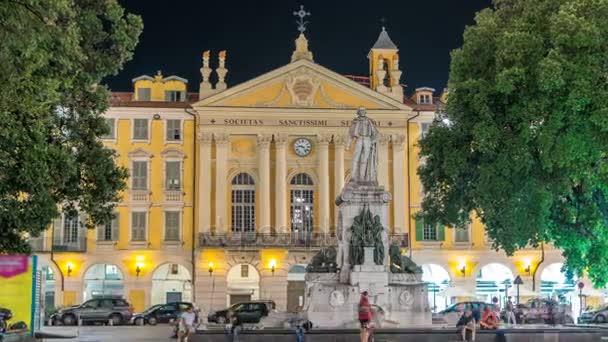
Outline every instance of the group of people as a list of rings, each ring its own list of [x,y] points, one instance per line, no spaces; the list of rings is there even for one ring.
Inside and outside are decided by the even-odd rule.
[[[504,339],[504,335],[502,331],[498,331],[501,323],[499,312],[494,311],[492,305],[479,305],[481,306],[474,309],[469,306],[466,306],[456,325],[459,338],[464,341],[469,340],[474,341],[477,327],[479,324],[479,328],[483,330],[497,330],[497,335],[499,340]],[[506,304],[505,311],[507,324],[516,324],[516,321],[513,304],[510,297],[509,297]]]

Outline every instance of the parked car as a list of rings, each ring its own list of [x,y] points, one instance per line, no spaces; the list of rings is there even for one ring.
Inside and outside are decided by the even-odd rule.
[[[598,324],[608,323],[608,304],[606,304],[596,309],[584,311],[578,319],[578,323],[600,323]]]
[[[227,322],[228,318],[227,316],[229,311],[233,312],[241,323],[259,323],[262,317],[266,317],[270,311],[276,307],[275,301],[270,301],[253,301],[237,303],[225,309],[213,312],[208,315],[208,323],[216,323],[223,324]]]
[[[77,325],[79,318],[84,322],[108,322],[110,319],[113,325],[119,325],[130,321],[133,311],[132,307],[125,299],[114,297],[101,297],[86,301],[80,305],[70,307],[59,310],[58,312],[51,316],[54,325],[59,323],[66,325]]]
[[[490,303],[486,303],[481,301],[467,301],[465,302],[460,302],[456,303],[441,311],[432,315],[433,323],[440,324],[455,325],[466,307],[470,308],[474,311],[478,311],[480,316],[482,311],[485,306],[491,306],[493,311],[498,312],[498,306],[494,304]]]
[[[11,310],[4,308],[0,308],[0,333],[2,333],[6,331],[8,327],[8,321],[12,318],[12,314]]]
[[[561,304],[554,300],[545,298],[534,298],[529,300],[524,304],[517,305],[515,312],[518,323],[527,324],[573,324],[574,320],[570,308],[569,304]]]
[[[131,323],[137,325],[143,325],[147,324],[151,325],[155,325],[159,323],[170,323],[177,319],[181,313],[191,308],[195,308],[195,314],[197,311],[194,304],[187,302],[173,302],[171,303],[154,305],[141,313],[134,313],[131,319]]]

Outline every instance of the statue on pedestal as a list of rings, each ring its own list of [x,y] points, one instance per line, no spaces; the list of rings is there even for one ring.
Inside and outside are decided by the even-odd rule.
[[[351,177],[350,182],[377,185],[377,181],[378,149],[377,145],[379,138],[379,132],[372,120],[366,116],[367,113],[365,107],[359,107],[356,117],[351,124],[348,137],[346,143],[346,149],[349,149],[352,138],[356,138],[356,140],[351,167]]]

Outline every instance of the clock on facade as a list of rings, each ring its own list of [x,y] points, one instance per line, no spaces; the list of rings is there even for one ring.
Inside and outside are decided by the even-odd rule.
[[[305,138],[300,138],[296,140],[295,139],[293,146],[294,151],[298,156],[302,157],[306,156],[310,153],[312,149],[312,145],[309,139]]]

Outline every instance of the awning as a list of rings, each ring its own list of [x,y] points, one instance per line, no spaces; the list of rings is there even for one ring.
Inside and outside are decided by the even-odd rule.
[[[451,297],[476,297],[476,294],[475,294],[464,288],[459,286],[454,286],[446,288],[443,292],[438,293],[442,296]]]

